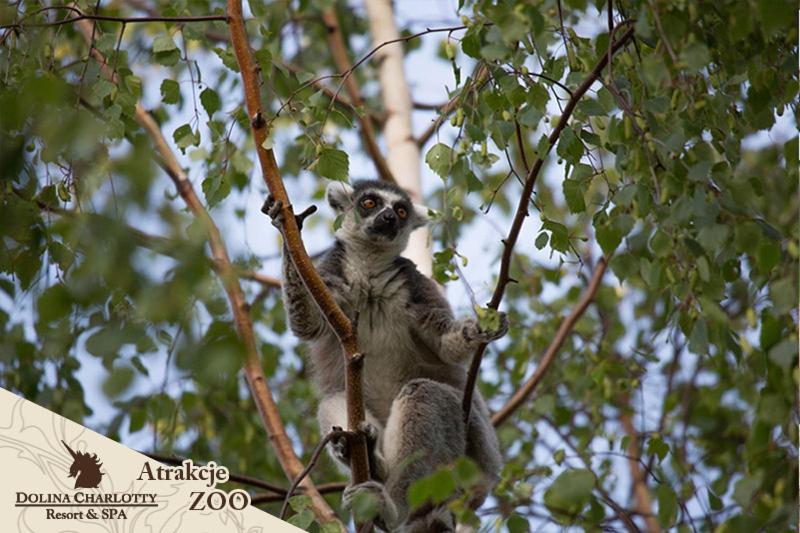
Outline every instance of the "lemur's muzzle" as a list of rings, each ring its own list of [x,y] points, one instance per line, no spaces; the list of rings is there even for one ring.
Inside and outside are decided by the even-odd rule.
[[[399,229],[399,220],[393,209],[391,207],[387,207],[376,216],[370,228],[371,233],[382,235],[391,239],[395,238],[397,236]]]

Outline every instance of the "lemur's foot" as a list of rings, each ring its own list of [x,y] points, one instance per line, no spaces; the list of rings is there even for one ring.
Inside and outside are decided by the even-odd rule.
[[[262,206],[261,211],[270,217],[273,225],[279,229],[282,229],[285,221],[283,211],[283,202],[274,198],[270,193]],[[317,211],[317,207],[312,205],[299,214],[295,215],[295,219],[299,229],[301,230],[305,219]]]
[[[372,500],[374,507],[375,515],[363,517],[355,517],[358,519],[370,519],[374,517],[379,525],[384,529],[390,530],[396,525],[398,516],[397,510],[393,501],[386,491],[384,485],[376,481],[371,480],[359,484],[346,486],[342,496],[342,506],[346,509],[350,510],[355,509],[363,509],[370,506],[362,504],[359,500],[366,499]]]
[[[273,225],[280,230],[282,230],[284,221],[283,208],[283,202],[275,199],[270,193],[265,200],[262,206],[261,211],[269,216]]]
[[[331,438],[330,443],[334,457],[349,466],[350,458],[350,444],[349,439],[352,435],[345,431],[339,426],[332,426],[331,431],[336,433]],[[368,451],[372,452],[377,442],[379,435],[378,429],[374,425],[364,420],[359,426],[360,431],[364,433],[367,443]]]
[[[374,446],[377,441],[379,436],[379,432],[376,426],[365,420],[359,424],[359,430],[364,433],[367,440],[367,446]]]
[[[336,433],[329,442],[330,442],[331,450],[334,457],[345,465],[349,466],[350,460],[350,452],[348,439],[347,435],[340,426],[332,426],[331,431]]]
[[[469,319],[465,324],[462,330],[463,337],[469,342],[475,342],[486,343],[503,337],[508,331],[509,324],[507,315],[503,312],[498,312],[499,324],[497,328],[486,330],[481,328],[477,320],[473,319]]]

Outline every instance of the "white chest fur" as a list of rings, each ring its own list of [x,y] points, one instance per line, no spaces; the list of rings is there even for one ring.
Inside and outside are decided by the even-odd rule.
[[[348,261],[343,268],[349,291],[345,297],[351,308],[358,313],[358,339],[359,349],[365,356],[364,379],[365,395],[368,406],[380,419],[386,418],[392,400],[404,382],[404,378],[413,362],[414,347],[410,330],[412,317],[408,313],[407,306],[409,295],[406,278],[397,266],[389,262],[373,262],[369,264]]]

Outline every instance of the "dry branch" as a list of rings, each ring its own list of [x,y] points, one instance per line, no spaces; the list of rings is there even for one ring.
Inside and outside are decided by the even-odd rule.
[[[364,146],[371,158],[381,179],[391,183],[396,183],[396,179],[381,152],[377,142],[375,130],[370,116],[355,111],[354,115],[360,126],[360,130]],[[352,67],[337,16],[333,8],[322,12],[322,18],[327,31],[327,39],[335,65],[340,74],[350,71]],[[349,76],[344,79],[344,86],[353,104],[357,108],[365,105],[354,77]],[[338,100],[335,94],[331,97],[334,102]]]
[[[511,227],[507,236],[503,241],[504,246],[498,279],[489,307],[496,310],[502,301],[506,287],[511,281],[509,273],[513,250],[525,219],[528,215],[528,205],[537,179],[542,168],[547,154],[540,154],[527,174],[523,189]],[[634,33],[633,27],[629,27],[619,39],[612,44],[610,54],[603,54],[596,65],[583,81],[575,90],[566,105],[557,124],[548,138],[548,153],[556,143],[561,133],[566,126],[573,112],[579,101],[600,76],[608,61],[609,57],[627,42]],[[462,407],[465,419],[468,421],[476,382],[486,344],[481,344],[474,354],[468,375],[464,393]]]
[[[533,375],[514,393],[505,406],[493,415],[492,420],[493,425],[498,426],[514,413],[519,406],[526,400],[539,384],[568,336],[593,299],[600,285],[607,266],[606,260],[601,258],[598,262],[587,289],[573,310],[561,323],[555,336],[547,348],[542,359]]]
[[[308,257],[272,150],[264,147],[268,132],[261,101],[258,68],[254,61],[247,37],[240,0],[228,0],[229,25],[232,45],[242,74],[245,101],[264,180],[274,199],[282,203],[284,223],[282,233],[290,258],[308,291],[340,342],[347,363],[345,381],[348,410],[348,430],[359,433],[359,438],[351,439],[351,474],[353,483],[365,482],[369,477],[366,442],[363,434],[358,429],[365,416],[364,411],[362,383],[363,356],[358,353],[356,333],[350,321],[337,304]],[[291,477],[295,478],[300,472],[299,468]]]
[[[201,223],[207,234],[212,256],[230,303],[237,331],[245,348],[244,371],[253,397],[274,450],[287,476],[292,480],[302,471],[303,466],[294,452],[275,403],[268,383],[262,369],[247,303],[237,277],[235,268],[231,262],[219,230],[202,204],[185,172],[179,164],[162,133],[160,127],[138,101],[135,108],[135,118],[150,137],[169,175],[187,206]],[[316,490],[310,480],[305,479],[306,492],[311,498],[314,511],[321,521],[337,520],[335,514]],[[91,53],[100,65],[103,75],[113,83],[117,83],[117,76],[108,65],[105,57],[91,45]],[[78,21],[79,28],[87,42],[92,45],[93,24],[86,20]]]

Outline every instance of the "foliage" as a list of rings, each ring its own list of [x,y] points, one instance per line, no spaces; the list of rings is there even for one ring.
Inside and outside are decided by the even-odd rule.
[[[511,269],[512,284],[501,307],[511,318],[510,334],[484,359],[481,388],[495,410],[531,375],[564,315],[572,309],[601,253],[609,258],[611,272],[533,396],[498,432],[508,462],[491,504],[475,515],[458,492],[473,487],[469,464],[444,469],[411,490],[414,503],[448,500],[463,521],[502,526],[513,532],[567,524],[586,529],[626,527],[620,508],[641,527],[649,511],[661,527],[687,531],[794,530],[797,526],[798,179],[796,6],[784,0],[666,1],[630,0],[614,2],[615,39],[631,24],[636,33],[577,106],[556,144],[546,140],[573,91],[610,47],[604,0],[518,2],[461,1],[453,22],[464,30],[426,35],[405,44],[407,53],[452,67],[453,77],[444,81],[458,105],[424,149],[427,199],[436,212],[434,273],[455,294],[463,273],[490,284],[495,271],[468,271],[482,253],[498,257],[503,248],[493,227],[507,227],[529,167],[546,157]],[[0,6],[0,32],[0,378],[3,387],[127,443],[220,463],[277,484],[287,484],[239,373],[243,356],[224,292],[209,260],[202,226],[188,215],[134,114],[137,100],[152,112],[224,232],[224,237],[240,269],[279,272],[268,256],[280,249],[257,209],[265,193],[255,169],[237,69],[223,22],[127,23],[97,22],[94,45],[117,75],[117,84],[104,78],[76,24],[36,25],[69,16],[30,2]],[[296,205],[320,200],[325,178],[341,180],[366,172],[364,148],[355,142],[356,114],[382,115],[375,62],[366,62],[352,73],[366,100],[357,110],[336,104],[312,80],[335,71],[319,11],[334,2],[250,2],[249,33],[262,71],[271,139]],[[266,373],[292,437],[306,460],[319,438],[305,362],[286,328],[279,293],[244,280]],[[371,49],[363,12],[336,3],[353,60]],[[151,2],[153,13],[169,16],[223,14],[224,4],[203,0],[172,2]],[[112,0],[102,6],[103,15],[142,16],[141,3]],[[646,510],[630,490],[636,468],[643,474],[653,507]],[[303,498],[293,501],[294,524],[317,528]],[[313,471],[316,481],[342,479],[327,459]],[[247,241],[247,227],[259,227],[260,251]],[[431,46],[415,51],[421,41],[444,41],[439,56]],[[81,1],[77,7],[90,14],[95,4]],[[319,82],[336,92],[340,79]]]

